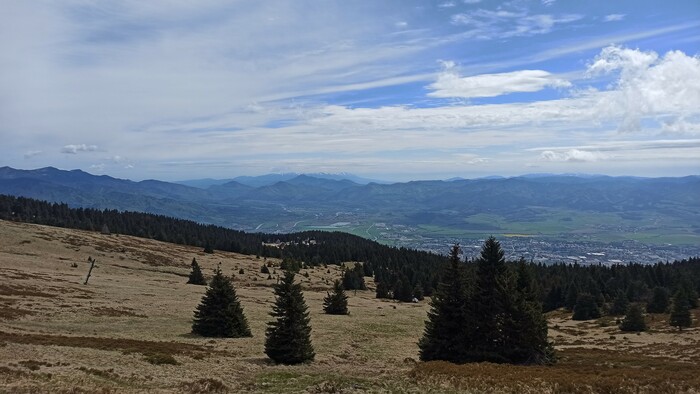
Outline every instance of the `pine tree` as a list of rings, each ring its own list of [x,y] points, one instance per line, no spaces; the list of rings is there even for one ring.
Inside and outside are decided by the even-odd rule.
[[[575,320],[589,320],[599,318],[601,315],[595,297],[588,293],[582,293],[578,296],[576,304],[574,308],[572,319]]]
[[[512,289],[503,251],[495,238],[491,237],[485,241],[479,257],[476,262],[476,278],[474,292],[471,302],[472,317],[475,327],[475,331],[471,339],[471,361],[508,362],[504,355],[508,351],[503,332],[512,295]]]
[[[334,283],[333,292],[327,294],[323,301],[323,309],[326,314],[339,315],[348,315],[348,298],[340,281],[336,280]]]
[[[503,333],[505,346],[503,355],[512,363],[542,364],[552,364],[555,360],[553,345],[548,341],[548,330],[546,318],[542,312],[542,305],[535,289],[535,282],[528,266],[522,260],[517,267],[517,278],[515,288],[508,306]]]
[[[673,300],[673,304],[670,317],[670,325],[676,327],[680,330],[692,326],[692,318],[690,312],[690,304],[688,300],[689,296],[685,288],[681,286],[674,296]]]
[[[693,285],[686,277],[681,282],[680,286],[683,287],[688,299],[689,308],[692,309],[698,308],[698,294]]]
[[[637,332],[646,331],[646,325],[644,317],[642,311],[641,307],[636,304],[632,304],[628,309],[624,318],[620,326],[620,330],[627,332]]]
[[[218,266],[201,302],[197,307],[194,313],[194,321],[192,327],[192,332],[199,335],[207,337],[248,337],[252,336],[246,319],[231,280],[223,275]]]
[[[377,283],[376,292],[376,298],[381,299],[391,298],[390,297],[389,290],[385,282],[381,281]]]
[[[361,264],[356,264],[353,269],[348,269],[344,270],[342,278],[342,283],[344,288],[348,290],[367,290],[366,285],[364,279],[364,270]]]
[[[433,295],[430,303],[431,309],[428,313],[428,319],[425,323],[425,332],[418,344],[420,349],[420,359],[424,361],[437,360],[443,360],[458,363],[466,361],[465,354],[467,336],[470,334],[467,310],[467,290],[465,284],[463,269],[459,256],[460,250],[459,245],[454,245],[451,251],[449,264],[445,269],[437,289]]]
[[[669,304],[669,294],[667,289],[663,287],[655,287],[653,293],[651,300],[648,303],[646,308],[648,313],[665,313],[668,308]]]
[[[187,283],[189,284],[202,285],[206,285],[207,283],[202,273],[199,264],[194,257],[191,263],[191,272]]]
[[[424,300],[424,294],[422,286],[421,286],[418,284],[414,287],[413,292],[413,296],[416,300],[420,301]]]
[[[567,289],[567,293],[565,298],[564,305],[568,311],[573,311],[577,301],[579,293],[578,285],[574,282],[571,282]]]
[[[629,307],[629,302],[626,295],[623,291],[619,290],[616,297],[610,310],[610,315],[617,316],[622,315],[626,313]]]
[[[297,364],[313,360],[315,356],[310,337],[311,329],[309,325],[310,320],[307,306],[304,300],[300,284],[294,284],[294,272],[286,271],[284,277],[274,288],[276,299],[271,315],[276,320],[269,322],[266,333],[265,352],[267,356],[277,363],[288,364]]]

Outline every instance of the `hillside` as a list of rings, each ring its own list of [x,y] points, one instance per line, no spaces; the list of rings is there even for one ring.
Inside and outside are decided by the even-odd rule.
[[[388,244],[437,251],[457,239],[481,239],[489,235],[521,237],[538,241],[592,243],[599,245],[627,242],[634,242],[654,248],[668,248],[665,253],[644,253],[648,260],[683,258],[683,254],[699,254],[700,223],[700,177],[660,178],[554,175],[443,181],[422,181],[388,184],[359,184],[347,179],[336,179],[305,175],[244,178],[202,188],[151,180],[138,182],[93,175],[78,170],[64,171],[49,167],[35,170],[18,170],[3,166],[0,170],[0,193],[66,203],[73,207],[128,210],[171,216],[248,231],[283,233],[307,230],[330,229],[348,232]],[[584,252],[597,252],[598,245],[584,247]],[[560,256],[581,254],[573,250],[566,250]]]
[[[567,314],[556,311],[549,315],[550,333],[561,359],[554,367],[530,367],[483,364],[456,366],[438,362],[417,363],[417,345],[428,308],[427,301],[407,304],[375,299],[373,290],[350,292],[350,316],[330,316],[321,314],[321,302],[331,280],[341,275],[338,267],[319,267],[301,271],[310,277],[299,276],[311,314],[312,338],[317,354],[315,363],[293,367],[271,365],[263,355],[264,331],[272,301],[271,280],[259,272],[263,259],[226,252],[204,254],[197,248],[126,236],[0,221],[0,367],[0,392],[215,392],[219,389],[242,392],[453,392],[459,390],[505,392],[690,392],[700,389],[696,368],[700,358],[700,327],[678,333],[668,328],[665,315],[648,316],[652,331],[638,335],[622,334],[609,320],[572,322]],[[204,339],[189,335],[192,313],[205,288],[185,284],[191,258],[195,257],[208,277],[218,262],[226,274],[234,274],[236,288],[255,336],[244,339]],[[89,255],[98,261],[88,284],[83,286]],[[158,364],[169,359],[170,355],[177,364]]]

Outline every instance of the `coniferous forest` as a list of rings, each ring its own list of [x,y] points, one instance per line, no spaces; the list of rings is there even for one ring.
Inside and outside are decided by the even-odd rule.
[[[144,213],[72,208],[65,204],[50,203],[27,198],[0,195],[0,219],[101,232],[106,226],[111,234],[124,234],[180,244],[204,247],[208,245],[214,249],[261,256],[282,258],[289,263],[310,266],[356,261],[363,262],[344,274],[343,286],[348,290],[364,288],[365,277],[377,284],[377,297],[409,301],[431,295],[439,287],[441,271],[449,266],[449,258],[435,254],[403,248],[394,248],[347,233],[315,231],[286,234],[250,233],[163,216]],[[610,266],[561,263],[550,265],[531,263],[522,260],[508,260],[503,265],[511,275],[518,275],[519,270],[526,270],[532,281],[528,296],[541,301],[543,312],[564,308],[575,314],[578,303],[581,318],[592,318],[600,314],[619,314],[615,307],[616,302],[624,304],[620,297],[624,296],[626,303],[643,303],[649,311],[670,311],[673,305],[670,295],[687,294],[689,308],[697,307],[700,290],[700,257],[691,257],[680,261],[645,264],[635,262]],[[479,259],[464,262],[464,276],[470,281],[477,277],[479,270]]]

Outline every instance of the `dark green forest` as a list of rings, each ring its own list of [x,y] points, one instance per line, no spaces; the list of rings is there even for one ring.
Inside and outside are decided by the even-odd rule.
[[[218,226],[201,224],[193,221],[152,214],[126,211],[71,208],[67,204],[51,203],[28,198],[0,195],[0,219],[100,232],[105,225],[112,234],[122,234],[199,247],[259,256],[280,258],[308,266],[328,264],[336,265],[348,261],[356,261],[364,263],[346,271],[343,284],[347,290],[364,287],[364,277],[373,278],[377,285],[377,297],[382,298],[393,298],[404,301],[430,296],[438,286],[440,272],[448,265],[448,258],[437,254],[404,248],[391,247],[350,234],[338,232],[312,231],[284,234],[247,233]],[[542,302],[544,311],[565,307],[573,312],[579,300],[594,300],[601,313],[614,313],[615,298],[625,297],[617,303],[643,303],[650,311],[669,310],[671,304],[663,297],[675,294],[681,289],[688,294],[691,307],[697,307],[697,295],[700,290],[700,258],[693,257],[679,261],[650,264],[633,263],[608,266],[597,265],[559,264],[548,265],[513,260],[506,262],[510,275],[517,275],[518,269],[528,269],[534,279],[533,291]],[[475,277],[476,263],[471,261],[465,261],[465,275],[468,280]]]

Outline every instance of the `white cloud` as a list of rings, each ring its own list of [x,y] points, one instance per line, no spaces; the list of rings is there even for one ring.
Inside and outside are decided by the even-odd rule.
[[[213,168],[212,176],[228,176],[229,171],[264,171],[279,164],[294,168],[332,167],[329,171],[369,168],[409,173],[451,168],[454,152],[479,152],[478,156],[460,158],[459,166],[495,172],[516,168],[540,153],[524,150],[547,144],[555,154],[569,151],[606,152],[602,149],[584,149],[585,141],[612,140],[663,133],[665,139],[698,134],[697,58],[681,53],[661,55],[629,49],[609,49],[591,62],[590,74],[612,82],[599,90],[587,90],[580,80],[555,73],[544,61],[556,59],[556,71],[576,68],[584,59],[571,60],[579,54],[615,42],[669,42],[671,46],[697,31],[698,22],[679,19],[674,25],[661,20],[626,28],[624,34],[612,35],[580,21],[583,16],[559,13],[560,2],[534,15],[523,8],[540,2],[503,2],[496,8],[487,2],[467,8],[476,1],[440,0],[469,10],[403,7],[385,2],[335,2],[309,3],[272,0],[264,3],[209,0],[202,4],[159,0],[109,3],[67,0],[63,2],[8,2],[0,17],[0,129],[1,151],[7,164],[20,163],[26,149],[44,150],[32,163],[86,168],[97,162],[114,172],[137,163],[138,173],[152,178],[169,171],[174,177],[197,176]],[[566,86],[567,80],[583,93],[547,101],[473,105],[459,98],[496,95]],[[434,61],[448,53],[465,66],[462,72],[433,73]],[[654,150],[656,156],[689,161],[700,148],[693,146],[676,155],[681,148]],[[575,26],[577,32],[524,39]],[[128,154],[128,160],[107,154],[77,154],[99,150]],[[426,151],[419,162],[410,157],[417,149]],[[406,21],[408,29],[396,29],[396,21]],[[642,149],[619,151],[628,157]],[[543,168],[558,163],[537,161]],[[444,26],[451,13],[455,24]],[[434,83],[430,90],[421,91],[419,87]],[[514,102],[524,95],[512,95],[507,98]],[[635,134],[619,134],[615,129],[628,130]],[[161,166],[166,162],[178,162],[180,166]],[[659,166],[658,162],[645,162],[638,165]],[[442,95],[459,100],[435,100]],[[76,141],[94,144],[63,145]],[[212,160],[195,167],[205,157]]]
[[[672,118],[663,120],[662,125],[662,130],[665,134],[672,135],[700,135],[700,122],[691,122],[681,117],[682,118]]]
[[[448,2],[444,2],[438,5],[439,8],[451,8],[456,6],[456,5],[454,1],[446,1]]]
[[[583,16],[576,14],[565,14],[561,15],[539,14],[531,15],[524,11],[511,11],[503,9],[495,10],[478,9],[473,11],[451,15],[451,24],[458,26],[464,26],[467,30],[460,34],[465,38],[478,39],[483,40],[502,39],[525,36],[530,36],[549,33],[557,26],[580,20]]]
[[[700,57],[687,55],[680,51],[669,51],[662,57],[651,51],[646,52],[615,46],[610,46],[603,49],[589,66],[587,72],[591,75],[610,74],[617,73],[617,78],[606,95],[599,95],[599,106],[603,116],[611,118],[622,115],[619,125],[619,131],[638,131],[642,129],[642,120],[648,117],[659,122],[669,117],[682,119],[700,115]]]
[[[90,165],[89,169],[97,173],[101,173],[105,171],[106,166],[104,163],[100,163],[98,164],[94,164]]]
[[[545,6],[550,6],[556,2],[556,0],[541,0],[542,4]]]
[[[41,150],[29,150],[24,153],[24,158],[27,159],[34,157],[43,153],[43,151]]]
[[[444,72],[440,74],[435,82],[427,87],[432,90],[427,96],[444,98],[451,97],[469,98],[478,97],[493,97],[505,94],[520,92],[535,92],[550,87],[562,88],[572,86],[568,81],[554,76],[548,72],[541,70],[521,70],[512,72],[495,74],[485,74],[467,77],[460,77],[451,65],[447,64]]]
[[[557,162],[594,162],[599,160],[603,157],[600,153],[580,150],[576,149],[572,149],[563,152],[548,150],[541,152],[540,159],[544,161]]]
[[[72,154],[76,154],[80,152],[93,152],[98,150],[98,147],[95,145],[90,145],[82,144],[76,145],[72,144],[70,145],[66,145],[61,149],[61,153]]]
[[[592,63],[588,65],[587,72],[592,75],[601,74],[606,74],[614,71],[621,70],[627,74],[633,73],[639,74],[645,71],[658,60],[658,54],[652,51],[643,52],[639,50],[626,48],[620,46],[612,45],[606,47],[601,50]]]
[[[626,15],[624,14],[609,14],[604,17],[604,21],[607,22],[609,22],[620,21],[624,19]]]

